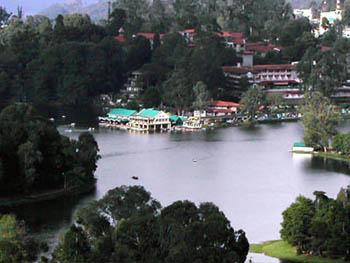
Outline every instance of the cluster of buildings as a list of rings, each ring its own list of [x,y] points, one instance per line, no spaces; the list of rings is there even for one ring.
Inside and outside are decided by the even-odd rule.
[[[235,97],[240,98],[248,86],[257,86],[268,94],[280,94],[285,100],[291,104],[295,104],[299,102],[299,100],[303,98],[303,94],[300,88],[302,81],[298,76],[295,64],[282,64],[254,65],[253,60],[254,52],[245,52],[243,55],[243,63],[236,66],[227,66],[222,68],[227,81],[228,88],[232,90]]]
[[[105,127],[111,127],[135,131],[147,132],[164,131],[168,131],[173,129],[184,130],[200,130],[206,125],[210,125],[211,123],[215,123],[233,119],[236,115],[239,109],[239,105],[240,104],[228,101],[211,101],[206,109],[201,111],[195,112],[193,117],[184,117],[170,114],[160,110],[152,109],[143,109],[139,111],[123,108],[114,108],[109,111],[106,116],[99,118],[100,126]]]
[[[233,90],[233,92],[239,99],[244,90],[240,90],[240,80],[246,78],[250,84],[261,84],[263,83],[270,88],[276,86],[289,86],[289,84],[298,84],[299,80],[295,75],[294,66],[290,66],[290,70],[293,71],[292,74],[287,73],[289,82],[285,76],[280,77],[281,73],[278,69],[278,65],[275,65],[275,70],[270,78],[270,74],[261,73],[264,71],[264,65],[252,67],[254,55],[259,55],[263,57],[269,52],[280,52],[283,48],[270,43],[260,42],[248,42],[242,32],[231,32],[225,31],[215,33],[218,37],[222,38],[227,47],[234,49],[239,56],[242,56],[243,60],[243,65],[237,65],[237,67],[224,67],[223,69],[224,73],[227,78],[227,82]],[[128,102],[137,99],[143,91],[144,87],[142,72],[136,71],[131,73],[122,93]],[[190,47],[194,47],[194,39],[197,33],[195,29],[187,29],[178,32],[186,41]],[[157,37],[161,42],[165,35],[148,32],[139,32],[135,36],[143,37],[150,41],[151,46],[152,48]],[[126,41],[123,28],[121,29],[116,39],[122,43]],[[257,71],[262,71],[259,75],[255,76]],[[269,67],[265,67],[266,70],[270,70]],[[284,90],[279,90],[280,92]]]
[[[303,17],[308,18],[310,22],[314,25],[314,33],[316,37],[322,36],[326,31],[338,21],[342,21],[344,14],[344,0],[324,0],[321,5],[320,10],[315,7],[311,7],[307,9],[294,9],[294,15],[297,17]],[[350,27],[344,27],[343,30],[343,37],[350,38]],[[331,10],[331,5],[330,1],[336,1],[336,5],[335,10]]]

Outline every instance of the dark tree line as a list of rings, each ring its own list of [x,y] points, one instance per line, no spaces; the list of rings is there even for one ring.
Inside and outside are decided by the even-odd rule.
[[[123,186],[109,191],[107,195],[100,200],[93,202],[78,212],[77,221],[65,234],[53,254],[52,262],[149,262],[209,262],[235,262],[240,263],[245,261],[249,248],[249,243],[242,230],[235,232],[225,215],[214,205],[210,203],[204,203],[198,206],[189,201],[178,201],[169,206],[162,208],[159,202],[152,198],[150,194],[143,188],[138,186],[128,187]]]
[[[40,117],[33,107],[26,104],[15,104],[4,109],[0,114],[0,196],[4,197],[35,193],[45,191],[65,188],[69,189],[73,187],[94,183],[94,172],[97,168],[96,164],[99,157],[98,152],[99,150],[96,142],[91,134],[85,133],[81,134],[78,141],[71,140],[68,138],[60,135],[55,126],[50,122]]]
[[[288,209],[283,212],[283,220],[281,234],[282,238],[294,246],[296,246],[299,253],[308,254],[332,258],[342,258],[347,261],[350,260],[350,187],[346,189],[342,189],[336,199],[328,198],[324,192],[315,192],[315,201],[302,196],[298,197],[296,201]]]
[[[101,24],[93,23],[87,15],[75,14],[63,16],[59,15],[54,22],[41,15],[28,16],[25,20],[17,16],[8,14],[5,9],[1,8],[1,24],[5,26],[0,29],[0,103],[4,105],[16,101],[55,105],[86,105],[96,101],[101,94],[118,94],[130,72],[141,69],[146,75],[146,90],[143,98],[146,105],[157,106],[162,103],[168,106],[179,109],[190,107],[194,100],[193,87],[199,82],[204,82],[212,98],[232,99],[230,91],[225,89],[225,81],[220,66],[237,64],[237,60],[234,50],[225,47],[221,40],[214,36],[216,31],[225,30],[245,32],[247,37],[254,40],[266,40],[289,47],[282,53],[271,52],[268,56],[259,59],[264,63],[281,63],[299,58],[309,45],[314,45],[314,40],[309,34],[311,25],[305,20],[293,20],[290,7],[284,0],[245,1],[236,0],[231,3],[217,0],[213,1],[199,0],[184,1],[178,0],[171,6],[157,0],[150,5],[147,1],[123,1],[115,2],[110,17]],[[180,38],[177,32],[190,27],[196,28],[197,34],[194,43],[189,47],[187,42]],[[158,33],[153,44],[141,37],[135,37],[136,32],[149,31]],[[125,30],[126,42],[121,44],[114,40],[121,29]],[[168,33],[164,39],[160,40],[160,33]],[[182,103],[178,97],[186,98]],[[151,95],[156,95],[155,101]],[[289,35],[285,32],[294,32]]]

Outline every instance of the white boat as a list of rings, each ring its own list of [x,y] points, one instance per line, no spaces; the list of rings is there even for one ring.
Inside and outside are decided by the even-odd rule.
[[[190,117],[189,119],[185,121],[182,127],[182,129],[187,130],[202,130],[203,126],[199,118],[195,117]]]

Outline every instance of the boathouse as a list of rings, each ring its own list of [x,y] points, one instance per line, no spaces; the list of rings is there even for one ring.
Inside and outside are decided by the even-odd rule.
[[[171,123],[169,115],[162,111],[157,110],[153,109],[143,109],[143,110],[136,114],[131,116],[128,125],[131,130],[142,131],[156,131],[169,130],[171,127]]]
[[[112,109],[108,112],[106,117],[100,117],[99,119],[101,123],[116,124],[125,124],[129,122],[131,117],[137,113],[137,111],[123,108],[116,108]]]

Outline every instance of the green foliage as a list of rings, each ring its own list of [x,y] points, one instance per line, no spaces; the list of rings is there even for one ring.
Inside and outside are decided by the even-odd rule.
[[[35,260],[37,255],[39,252],[39,244],[32,239],[28,237],[23,223],[16,220],[15,216],[7,215],[0,215],[0,263],[10,263],[31,262]]]
[[[251,121],[254,121],[260,106],[264,106],[266,102],[266,98],[264,93],[256,87],[253,87],[248,89],[248,90],[243,96],[240,103],[242,106],[241,110],[243,111],[241,112],[247,113]]]
[[[193,88],[195,99],[193,103],[193,108],[199,110],[203,110],[208,106],[209,102],[210,96],[207,90],[207,86],[202,82],[197,82],[197,83]]]
[[[74,226],[66,233],[53,255],[53,262],[77,262],[82,259],[89,262],[175,262],[244,262],[249,249],[249,243],[242,230],[235,232],[224,214],[214,205],[206,202],[198,207],[193,203],[188,201],[180,201],[162,209],[160,203],[152,198],[150,194],[140,186],[127,187],[123,186],[110,191],[103,199],[94,202],[79,211],[77,217],[79,226]]]
[[[69,188],[82,184],[94,182],[94,172],[96,169],[96,163],[99,158],[98,151],[98,147],[92,135],[88,134],[82,134],[77,141],[72,141],[60,135],[54,126],[49,122],[42,119],[32,107],[26,104],[15,104],[4,109],[0,115],[0,161],[1,165],[0,188],[0,196],[11,196],[43,191],[52,189]]]
[[[334,138],[332,144],[332,146],[336,151],[341,153],[345,155],[350,155],[350,134],[337,134]]]
[[[8,13],[4,7],[0,6],[0,27],[6,25],[11,15],[12,14]]]
[[[304,106],[300,109],[303,116],[304,134],[304,140],[307,145],[313,147],[317,149],[325,149],[329,146],[330,140],[333,136],[337,134],[336,128],[339,122],[341,117],[339,112],[334,105],[332,105],[329,99],[323,96],[318,92],[314,92],[310,93],[306,93],[305,98]]]
[[[161,103],[161,94],[159,88],[155,87],[150,87],[146,89],[143,95],[143,106],[146,108],[157,108]]]
[[[327,197],[324,192],[315,192],[316,199],[313,201],[304,197],[299,197],[296,202],[291,205],[283,214],[283,220],[281,234],[283,239],[292,245],[297,247],[297,252],[305,254],[310,254],[323,257],[334,258],[344,258],[345,261],[350,259],[349,247],[350,241],[349,234],[350,228],[349,211],[350,213],[348,190],[342,189],[338,196],[337,200],[332,199]]]
[[[301,196],[297,198],[296,202],[291,205],[288,209],[283,212],[283,220],[281,234],[282,239],[287,241],[294,246],[296,246],[302,251],[307,251],[311,235],[310,231],[312,219],[315,213],[313,204],[312,200],[311,200]]]
[[[301,60],[297,68],[301,78],[303,79],[306,90],[309,90],[321,92],[324,96],[329,97],[334,94],[335,89],[341,86],[348,78],[347,65],[346,56],[347,58],[347,51],[350,46],[350,42],[347,40],[338,38],[330,40],[333,49],[330,51],[322,52],[311,45],[305,45],[305,47],[309,46]],[[308,41],[312,41],[312,37]]]

